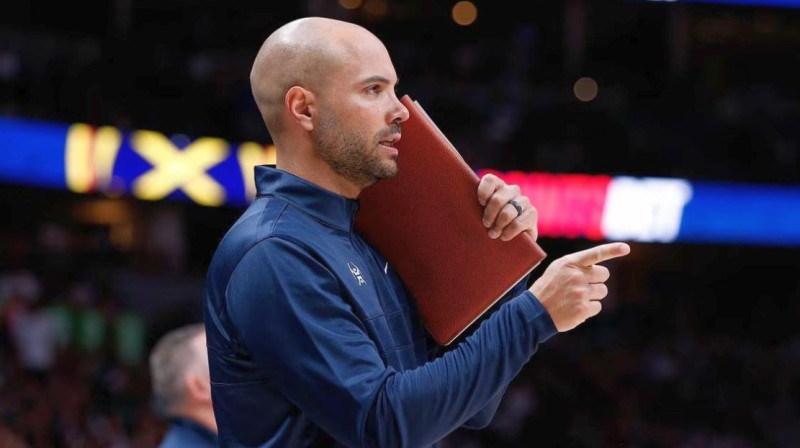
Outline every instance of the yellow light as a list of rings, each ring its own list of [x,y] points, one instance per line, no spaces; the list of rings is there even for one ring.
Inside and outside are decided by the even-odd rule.
[[[456,3],[451,10],[451,14],[453,21],[460,25],[465,26],[471,25],[477,18],[477,7],[470,1],[464,0]]]
[[[69,127],[66,140],[65,157],[65,174],[67,187],[73,192],[84,193],[89,191],[93,188],[94,180],[92,157],[92,143],[94,131],[91,126],[84,124],[75,124]]]
[[[362,4],[362,0],[339,0],[339,5],[344,8],[346,9],[350,9],[350,10],[359,8]]]
[[[242,174],[247,199],[252,200],[256,194],[256,190],[254,180],[254,168],[256,165],[269,164],[276,164],[276,153],[274,145],[263,146],[253,142],[245,142],[240,145],[237,153],[237,157]]]
[[[205,171],[226,159],[229,152],[227,144],[224,140],[216,138],[199,138],[182,150],[177,149],[170,140],[160,133],[149,131],[136,131],[131,138],[133,149],[155,167],[138,178],[133,183],[133,195],[146,200],[157,200],[162,199],[177,189],[181,189],[193,200],[200,205],[211,206],[221,206],[225,199],[225,189]]]
[[[587,77],[583,77],[576,81],[573,87],[574,96],[581,101],[586,102],[594,100],[598,93],[598,87],[597,83],[594,79]]]
[[[123,201],[112,199],[100,199],[78,202],[72,209],[72,215],[79,222],[102,225],[114,225],[126,223],[133,219],[133,214],[128,204]]]
[[[122,142],[122,137],[120,131],[113,127],[105,126],[100,128],[96,131],[95,138],[94,169],[98,184],[104,190],[108,190],[111,185],[112,175],[115,161]]]
[[[121,250],[128,250],[133,246],[134,238],[135,213],[128,202],[112,199],[85,200],[72,207],[72,215],[76,221],[84,223],[107,226],[109,227],[109,238],[113,246]]]

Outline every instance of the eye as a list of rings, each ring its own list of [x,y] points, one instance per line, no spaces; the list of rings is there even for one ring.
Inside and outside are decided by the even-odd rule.
[[[381,92],[382,90],[382,86],[378,84],[374,84],[369,86],[365,89],[367,93],[373,94],[377,94]]]

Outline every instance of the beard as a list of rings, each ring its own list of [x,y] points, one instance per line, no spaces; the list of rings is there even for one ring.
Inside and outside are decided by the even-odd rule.
[[[338,174],[352,182],[361,188],[371,185],[378,180],[392,178],[397,174],[398,168],[395,159],[382,160],[379,142],[395,132],[399,132],[399,124],[394,125],[376,135],[372,141],[366,141],[357,131],[348,131],[338,118],[332,114],[328,113],[321,116],[317,132],[314,137],[315,146],[320,157]]]

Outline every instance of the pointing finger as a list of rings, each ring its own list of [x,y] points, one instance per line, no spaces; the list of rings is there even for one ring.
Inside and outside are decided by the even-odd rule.
[[[630,253],[630,249],[629,244],[618,242],[612,243],[604,244],[568,255],[568,261],[585,267],[589,267],[598,263],[611,259],[624,256]]]

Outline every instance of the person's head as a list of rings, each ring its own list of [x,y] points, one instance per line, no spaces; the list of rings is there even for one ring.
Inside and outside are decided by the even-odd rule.
[[[398,78],[387,49],[377,37],[365,28],[351,23],[319,17],[308,17],[289,22],[272,33],[262,45],[255,59],[250,77],[254,97],[277,150],[277,162],[279,167],[350,197],[356,196],[360,190],[380,179],[393,177],[397,171],[395,143],[400,137],[400,123],[408,119],[408,111],[399,100],[395,91]]]
[[[193,419],[216,432],[216,424],[213,417],[213,409],[211,400],[210,379],[205,331],[202,322],[183,326],[170,331],[161,337],[153,348],[149,359],[152,389],[156,410],[163,416],[168,418],[181,417]]]

